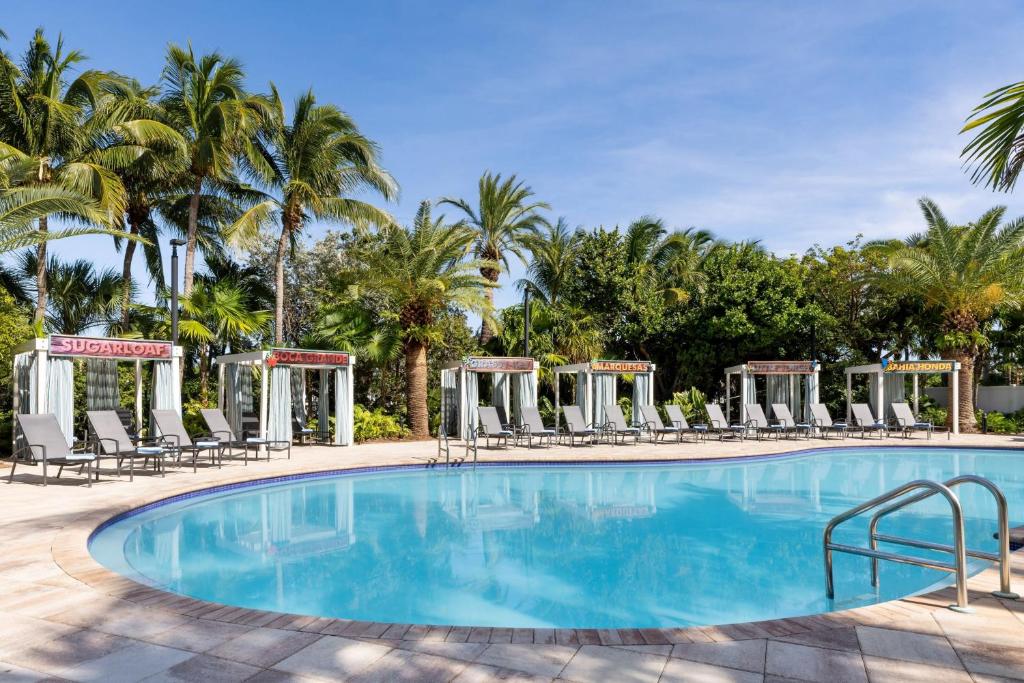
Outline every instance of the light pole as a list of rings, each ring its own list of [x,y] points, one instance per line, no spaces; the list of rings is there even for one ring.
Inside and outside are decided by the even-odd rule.
[[[523,353],[524,357],[529,357],[530,353],[529,348],[530,324],[530,310],[529,285],[524,288],[524,328]]]
[[[178,320],[179,316],[178,295],[178,259],[177,248],[180,246],[185,246],[186,242],[179,239],[173,239],[169,242],[172,248],[171,261],[171,338],[172,344],[176,346],[178,342]]]

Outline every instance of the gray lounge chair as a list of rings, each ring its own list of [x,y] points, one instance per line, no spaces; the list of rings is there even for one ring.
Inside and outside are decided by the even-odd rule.
[[[11,470],[8,481],[12,482],[19,457],[27,464],[42,464],[42,485],[46,486],[48,482],[48,465],[55,465],[59,467],[57,477],[59,478],[64,467],[77,466],[80,473],[83,466],[87,469],[87,486],[91,487],[92,478],[96,457],[94,453],[74,449],[69,446],[55,415],[48,414],[16,414],[16,420],[18,429],[24,439],[24,445],[12,453]]]
[[[114,459],[118,477],[124,459],[129,461],[129,480],[134,480],[134,462],[138,457],[143,459],[144,468],[151,458],[154,463],[154,469],[163,476],[165,472],[165,460],[173,454],[164,446],[168,443],[161,439],[139,439],[130,437],[116,411],[108,410],[105,411],[87,411],[86,415],[91,431],[96,453],[99,459],[107,458]]]
[[[543,444],[546,438],[548,446],[552,445],[557,433],[555,430],[546,428],[544,424],[538,408],[534,407],[526,407],[522,409],[523,425],[521,429],[520,435],[526,439],[528,448],[532,448],[533,438],[539,438],[539,443]]]
[[[664,440],[665,436],[669,435],[674,436],[677,443],[681,440],[681,436],[682,432],[681,428],[674,425],[670,426],[666,426],[662,421],[656,406],[652,405],[641,405],[640,410],[644,423],[642,429],[650,434],[651,442],[656,443],[659,439]]]
[[[584,419],[581,408],[575,405],[568,405],[562,407],[566,423],[563,429],[563,435],[569,437],[570,441],[570,447],[576,446],[576,438],[579,438],[581,445],[585,440],[589,439],[591,444],[594,444],[598,434],[596,429]]]
[[[811,404],[810,409],[811,409],[813,425],[819,432],[823,438],[828,439],[828,434],[833,432],[838,434],[845,440],[849,425],[845,422],[834,422],[831,417],[827,408],[824,404],[818,404]]]
[[[706,440],[709,429],[708,424],[699,424],[689,425],[680,405],[674,404],[664,404],[664,408],[667,416],[672,426],[680,430],[680,436],[684,433],[692,433],[696,442],[702,439]]]
[[[187,431],[179,414],[173,410],[153,410],[152,415],[162,438],[167,442],[167,448],[171,449],[176,453],[179,467],[183,456],[187,454],[191,456],[194,473],[197,468],[197,462],[201,454],[205,453],[209,454],[211,464],[221,465],[221,455],[223,448],[217,439],[208,435],[197,436],[195,442]]]
[[[787,404],[772,404],[772,410],[775,417],[787,432],[791,433],[798,437],[802,432],[806,438],[810,438],[813,426],[810,422],[797,422],[794,418]]]
[[[509,444],[509,439],[514,439],[516,435],[514,431],[505,427],[502,423],[497,410],[495,407],[482,406],[478,408],[478,412],[480,423],[478,427],[478,436],[484,436],[486,448],[490,448],[490,439],[495,439],[497,448],[504,442],[506,448]]]
[[[888,437],[888,426],[882,421],[877,420],[872,414],[868,404],[860,403],[856,403],[851,405],[855,424],[857,429],[861,431],[862,438],[866,438],[868,432],[877,432],[880,438]]]
[[[628,437],[633,437],[635,445],[639,443],[641,432],[640,428],[630,426],[627,422],[622,412],[621,407],[616,404],[610,404],[604,406],[605,415],[608,421],[602,429],[605,435],[611,437],[613,444],[617,443],[619,437],[621,437],[623,445]]]
[[[291,442],[283,440],[269,440],[262,435],[244,429],[240,438],[235,433],[220,409],[201,409],[201,414],[209,430],[212,437],[216,438],[228,453],[229,457],[233,454],[234,449],[239,448],[243,450],[243,462],[247,465],[249,448],[253,448],[255,452],[255,458],[259,460],[259,451],[261,447],[267,447],[267,458],[269,462],[271,450],[286,450],[288,459],[290,459]]]
[[[717,432],[721,441],[728,435],[742,440],[745,436],[746,430],[746,426],[738,423],[729,423],[723,413],[721,406],[714,404],[705,404],[705,410],[709,419],[709,432]]]
[[[891,405],[899,431],[903,432],[904,438],[908,438],[912,432],[922,431],[926,432],[928,439],[931,439],[934,429],[933,423],[918,420],[914,415],[909,405],[904,402],[899,403],[892,403]]]
[[[777,440],[787,431],[785,426],[779,422],[771,423],[766,417],[761,406],[755,403],[745,404],[747,419],[747,427],[754,430],[757,438],[760,439],[762,435],[775,435]]]

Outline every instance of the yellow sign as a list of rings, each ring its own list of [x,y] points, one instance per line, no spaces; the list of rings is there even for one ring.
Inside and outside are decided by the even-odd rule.
[[[591,362],[591,370],[595,372],[622,373],[643,373],[650,372],[651,364],[646,361],[620,361],[596,360]]]
[[[893,361],[883,362],[883,372],[888,374],[891,373],[946,373],[953,372],[955,368],[955,361],[947,360],[917,360],[915,361]]]

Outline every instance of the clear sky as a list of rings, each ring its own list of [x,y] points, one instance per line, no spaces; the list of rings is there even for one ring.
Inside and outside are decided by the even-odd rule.
[[[114,69],[154,83],[159,76],[167,43],[191,40],[198,52],[216,49],[244,61],[253,90],[273,80],[289,100],[308,87],[347,110],[382,147],[384,163],[403,186],[401,200],[388,208],[402,220],[410,218],[420,200],[449,194],[471,198],[483,170],[517,174],[573,225],[623,225],[643,214],[661,215],[672,227],[698,226],[730,239],[758,239],[778,254],[801,253],[814,243],[833,244],[855,237],[901,236],[923,227],[914,200],[928,194],[955,220],[970,220],[995,203],[1009,204],[1011,216],[1024,213],[1022,196],[999,195],[971,186],[960,167],[961,122],[986,91],[1024,78],[1024,5],[1012,1],[916,2],[551,2],[526,0],[485,2],[193,1],[164,2],[5,2],[0,25],[10,36],[6,49],[19,53],[37,25],[90,55],[90,67]],[[57,249],[65,255],[86,255],[105,265],[120,262],[107,239],[67,242]],[[506,286],[498,304],[519,298]]]

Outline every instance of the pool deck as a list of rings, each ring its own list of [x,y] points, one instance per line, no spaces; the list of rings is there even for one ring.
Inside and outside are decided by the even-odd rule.
[[[0,681],[72,680],[77,681],[413,681],[662,681],[868,681],[989,682],[1024,679],[1024,601],[997,600],[989,592],[998,588],[998,574],[992,568],[970,579],[971,615],[948,611],[953,589],[837,613],[736,625],[680,629],[550,630],[387,624],[307,617],[215,605],[147,588],[100,567],[86,551],[87,536],[107,518],[148,502],[198,489],[255,478],[334,469],[419,463],[436,453],[436,441],[361,445],[353,448],[295,447],[291,460],[225,463],[224,468],[171,469],[163,479],[148,472],[130,483],[105,474],[89,489],[74,472],[41,488],[39,468],[19,466],[14,483],[6,484],[8,470],[0,465],[0,619]],[[820,447],[876,445],[904,445],[1024,447],[1024,438],[974,435],[945,438],[932,439],[756,441],[717,443],[480,451],[480,461],[674,459],[749,456]],[[1013,554],[1013,589],[1024,593],[1024,549]]]

